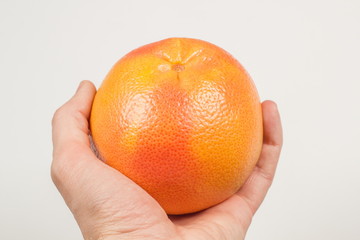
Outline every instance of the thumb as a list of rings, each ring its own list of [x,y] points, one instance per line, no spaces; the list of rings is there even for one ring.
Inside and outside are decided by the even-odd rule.
[[[94,85],[88,81],[83,81],[73,97],[55,112],[52,123],[53,127],[53,160],[51,168],[51,175],[54,182],[71,210],[76,209],[82,211],[84,208],[91,209],[94,202],[101,202],[98,198],[105,198],[114,196],[120,192],[127,192],[126,196],[135,199],[138,194],[142,195],[148,195],[142,189],[121,173],[107,165],[98,159],[92,151],[90,147],[89,132],[89,120],[92,104],[96,91]],[[123,201],[118,199],[119,203]]]
[[[53,118],[52,123],[53,130],[52,132],[54,149],[54,153],[68,146],[72,146],[75,144],[90,144],[88,134],[89,134],[88,117],[89,119],[92,104],[96,91],[95,86],[89,81],[82,81],[79,86],[74,96],[67,102],[56,111]]]
[[[78,89],[73,97],[55,112],[52,122],[53,157],[51,168],[51,176],[55,184],[63,196],[66,201],[74,192],[78,192],[84,175],[82,172],[87,169],[101,168],[104,164],[96,158],[90,148],[89,131],[89,127],[88,120],[90,115],[92,103],[96,92],[94,85],[88,81],[82,81],[79,86]]]
[[[152,198],[141,188],[124,175],[104,163],[97,158],[90,148],[89,131],[89,120],[92,104],[96,91],[94,85],[90,82],[84,80],[80,85],[75,95],[66,103],[55,112],[53,119],[53,160],[51,168],[51,175],[54,182],[68,206],[74,215],[86,239],[95,236],[99,236],[100,232],[134,232],[134,226],[142,226],[159,225],[158,223],[168,219],[165,213],[157,202]],[[144,216],[147,216],[146,221],[144,221]]]

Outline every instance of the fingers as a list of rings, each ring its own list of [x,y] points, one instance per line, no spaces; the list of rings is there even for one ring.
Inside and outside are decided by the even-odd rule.
[[[86,164],[81,162],[87,162],[95,159],[90,148],[88,119],[90,114],[92,103],[96,90],[93,84],[87,80],[80,83],[80,84],[78,89],[73,97],[55,112],[52,123],[53,127],[52,133],[53,141],[53,160],[51,170],[51,175],[55,184],[60,188],[65,179],[68,179],[74,173],[75,166],[84,165]]]
[[[275,103],[271,101],[266,101],[262,103],[263,113],[264,137],[263,144],[263,148],[259,159],[257,165],[258,170],[268,178],[272,179],[274,176],[276,168],[279,158],[283,140],[282,129],[280,117],[277,107]]]
[[[80,143],[89,144],[89,140],[88,135],[89,131],[88,124],[88,120],[90,113],[93,99],[95,95],[96,91],[95,87],[91,82],[87,81],[80,82],[80,84],[75,94],[70,100],[57,110],[54,115],[52,123],[53,127],[53,136],[54,152],[67,146],[72,145]]]
[[[253,214],[254,214],[264,199],[267,192],[271,185],[279,158],[282,145],[282,129],[280,117],[276,104],[271,101],[262,102],[264,134],[263,147],[258,162],[253,172],[244,185],[239,191],[237,195],[245,199]]]
[[[273,102],[268,100],[269,101],[264,101],[262,104],[263,111],[264,133],[264,144],[276,146],[280,146],[281,147],[283,140],[283,138],[281,122],[280,116],[278,111],[276,103]]]
[[[54,154],[51,169],[51,176],[54,182],[65,201],[77,220],[85,238],[90,239],[88,236],[92,236],[96,239],[100,239],[101,232],[108,233],[125,233],[133,231],[134,226],[146,226],[146,224],[158,224],[160,216],[162,220],[167,218],[165,213],[154,199],[149,196],[145,191],[121,173],[100,161],[91,150],[89,139],[89,120],[92,104],[96,91],[94,86],[91,82],[85,81],[80,84],[76,93],[70,100],[57,110],[53,118],[53,136]],[[145,216],[151,216],[146,221],[143,220]]]
[[[264,135],[263,140],[263,145],[260,157],[254,170],[242,188],[234,195],[225,201],[200,213],[194,216],[199,215],[201,219],[200,222],[203,226],[203,218],[206,218],[209,223],[219,222],[219,218],[225,228],[235,229],[245,234],[251,222],[252,217],[262,202],[271,184],[278,161],[282,144],[282,130],[279,112],[275,103],[271,101],[266,101],[262,103],[263,117],[263,131]],[[178,219],[173,219],[177,222],[183,220],[176,218]]]
[[[118,172],[110,168],[98,159],[92,151],[90,147],[89,132],[89,120],[92,104],[96,91],[94,85],[88,81],[82,81],[79,86],[78,89],[73,97],[56,111],[53,118],[53,160],[51,168],[51,177],[66,201],[70,202],[83,192],[85,188],[92,194],[90,190],[95,184],[92,178],[97,177],[97,184],[102,176],[109,177],[111,173],[116,172],[118,176],[122,177]]]

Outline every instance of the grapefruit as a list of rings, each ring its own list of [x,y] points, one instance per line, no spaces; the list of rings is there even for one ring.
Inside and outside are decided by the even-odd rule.
[[[163,208],[169,214],[182,214],[200,211],[223,201],[235,193],[247,179],[257,162],[262,147],[262,116],[260,100],[255,86],[249,75],[239,62],[224,50],[210,43],[201,40],[185,38],[171,38],[143,46],[130,52],[116,63],[105,78],[94,99],[90,120],[90,127],[94,143],[102,160],[125,175],[146,190]]]

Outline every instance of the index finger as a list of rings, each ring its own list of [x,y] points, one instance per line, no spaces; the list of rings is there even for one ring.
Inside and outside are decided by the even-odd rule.
[[[254,214],[264,199],[272,183],[279,158],[283,141],[281,121],[279,113],[276,104],[271,101],[266,101],[262,103],[263,113],[264,136],[262,149],[260,157],[254,170],[243,186],[238,192],[237,195],[245,199],[253,215]]]

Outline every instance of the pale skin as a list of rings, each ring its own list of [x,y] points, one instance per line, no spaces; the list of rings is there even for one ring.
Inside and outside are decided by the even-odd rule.
[[[124,175],[99,160],[90,148],[89,131],[89,118],[92,102],[96,92],[94,85],[88,81],[83,81],[72,98],[55,112],[52,123],[53,149],[53,160],[51,170],[51,175],[54,182],[75,218],[85,239],[90,240],[152,239],[177,240],[235,240],[244,239],[247,230],[255,213],[264,199],[273,180],[282,145],[282,128],[279,114],[276,104],[271,101],[262,102],[264,137],[261,155],[254,170],[242,188],[235,194],[220,204],[198,213],[180,216],[168,216],[157,202],[140,187]]]

